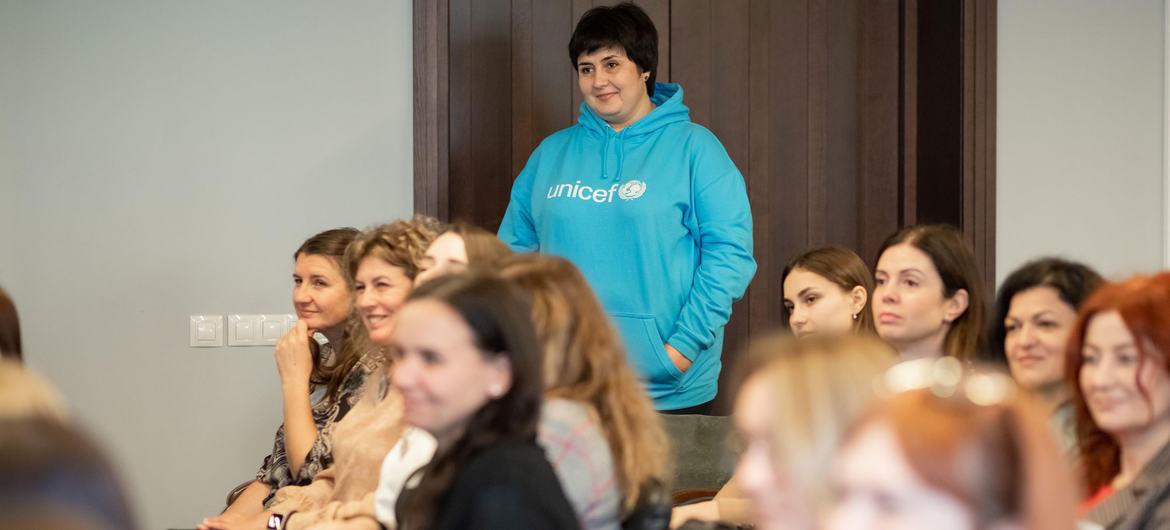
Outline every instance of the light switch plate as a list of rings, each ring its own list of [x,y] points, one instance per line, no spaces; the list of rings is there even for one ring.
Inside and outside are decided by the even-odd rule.
[[[189,345],[192,347],[221,347],[224,343],[224,320],[222,315],[191,315],[189,318]]]
[[[227,338],[228,346],[272,346],[288,331],[296,320],[296,316],[291,314],[228,314],[227,319]]]

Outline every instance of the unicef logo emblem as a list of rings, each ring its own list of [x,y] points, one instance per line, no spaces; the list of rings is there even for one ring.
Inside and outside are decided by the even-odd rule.
[[[632,180],[622,184],[618,192],[620,198],[627,201],[636,199],[642,196],[646,190],[646,183],[639,180]]]

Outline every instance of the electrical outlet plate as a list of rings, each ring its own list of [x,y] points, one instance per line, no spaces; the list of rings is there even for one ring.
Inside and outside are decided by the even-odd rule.
[[[192,347],[220,347],[224,345],[224,320],[222,315],[191,315],[189,318],[189,345]]]

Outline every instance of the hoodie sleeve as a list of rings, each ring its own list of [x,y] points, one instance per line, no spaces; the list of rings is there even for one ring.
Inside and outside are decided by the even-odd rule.
[[[498,231],[498,238],[517,252],[535,252],[539,250],[540,246],[534,222],[531,213],[531,194],[533,177],[532,172],[538,154],[534,153],[515,181],[511,193],[510,200]]]
[[[708,140],[694,156],[692,182],[692,221],[700,249],[700,261],[691,290],[667,342],[693,362],[699,353],[711,347],[719,331],[730,318],[732,304],[742,296],[756,271],[756,263],[753,257],[752,219],[744,179],[718,140],[707,131]]]

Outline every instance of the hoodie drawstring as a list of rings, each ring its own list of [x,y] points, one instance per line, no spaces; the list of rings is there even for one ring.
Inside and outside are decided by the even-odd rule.
[[[615,176],[615,182],[621,182],[625,151],[624,145],[625,143],[620,136],[616,136],[617,146],[617,168]]]
[[[605,142],[603,147],[602,166],[602,179],[604,180],[608,179],[608,154],[611,137],[608,133],[605,136]]]
[[[608,157],[610,148],[611,141],[616,142],[617,157],[616,158],[617,167],[614,175],[614,179],[620,182],[625,154],[624,142],[622,140],[620,133],[611,135],[607,134],[603,150],[602,163],[603,172],[602,179],[605,180],[609,179]]]

